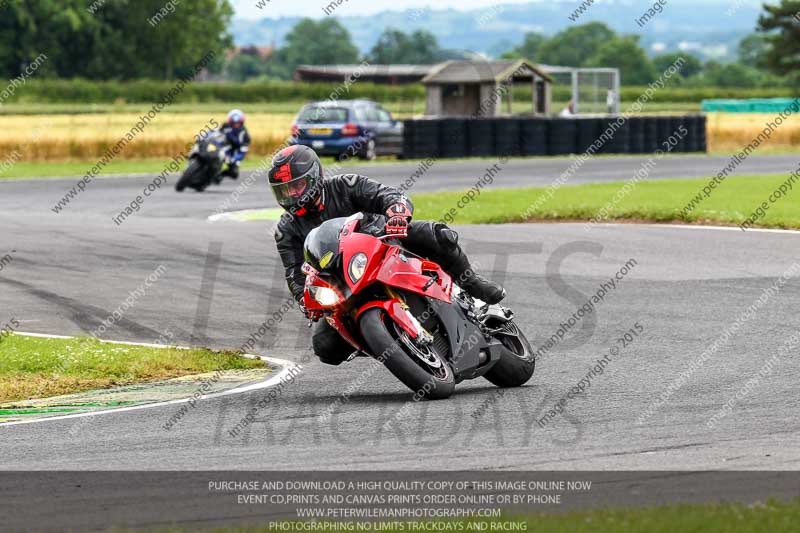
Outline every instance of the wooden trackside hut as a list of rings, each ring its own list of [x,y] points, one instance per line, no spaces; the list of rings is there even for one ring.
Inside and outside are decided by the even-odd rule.
[[[532,113],[536,115],[548,115],[551,111],[552,89],[553,79],[530,61],[523,59],[502,61],[449,61],[436,66],[422,80],[427,94],[426,112],[427,116],[493,117],[503,114],[504,103],[508,114],[512,114],[513,88],[515,82],[531,83],[532,91]]]

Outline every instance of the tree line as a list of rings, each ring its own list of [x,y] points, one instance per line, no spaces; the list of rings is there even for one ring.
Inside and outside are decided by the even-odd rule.
[[[42,52],[49,58],[36,75],[45,78],[83,78],[91,80],[171,79],[189,74],[197,60],[214,50],[217,58],[208,68],[215,76],[239,81],[254,79],[289,80],[299,64],[356,64],[365,60],[373,64],[431,64],[450,59],[471,57],[469,52],[442,49],[433,33],[421,30],[409,33],[393,28],[386,29],[368,52],[362,56],[345,27],[332,16],[320,20],[304,19],[294,26],[282,46],[265,59],[256,52],[225,56],[234,44],[229,30],[233,9],[227,0],[106,0],[6,0],[0,4],[0,72],[7,79],[15,78]],[[703,62],[686,50],[649,57],[636,35],[620,35],[603,23],[595,22],[570,27],[550,37],[537,33],[526,33],[519,45],[503,54],[504,58],[524,57],[538,63],[578,67],[618,67],[622,72],[622,82],[627,85],[645,85],[653,81],[680,56],[684,58],[681,75],[672,77],[670,84],[692,88],[704,86],[753,88],[795,86],[800,65],[800,0],[783,0],[777,4],[766,4],[755,31],[740,42],[735,63]]]
[[[525,35],[521,44],[503,54],[502,58],[526,58],[538,63],[574,67],[615,67],[621,70],[623,83],[627,85],[648,85],[679,58],[683,58],[681,73],[670,80],[672,86],[698,87],[709,86],[739,88],[794,87],[800,69],[800,0],[783,0],[777,5],[766,4],[756,27],[757,31],[740,41],[735,62],[702,61],[688,51],[664,53],[651,58],[641,46],[637,35],[620,35],[603,23],[595,22],[570,27],[550,37],[534,32]],[[369,52],[362,58],[346,29],[337,21],[331,18],[320,21],[307,19],[298,23],[289,34],[284,45],[267,60],[251,56],[238,56],[228,65],[227,72],[232,79],[242,80],[257,77],[288,80],[299,64],[354,64],[365,60],[373,64],[430,64],[449,59],[469,57],[469,53],[442,49],[432,33],[420,30],[409,34],[393,28],[386,29]]]
[[[44,52],[48,59],[37,72],[37,76],[48,78],[83,78],[96,80],[163,79],[172,79],[191,74],[194,65],[209,52],[214,52],[219,59],[209,67],[218,71],[223,67],[224,51],[233,45],[228,29],[234,11],[227,0],[177,0],[19,0],[6,0],[0,6],[0,74],[9,80],[21,74],[28,64]]]
[[[800,21],[795,18],[800,8],[800,1],[784,1],[781,7],[765,6],[766,13],[759,21],[758,31],[742,39],[738,46],[736,62],[703,61],[687,51],[665,53],[650,58],[639,42],[639,36],[618,34],[604,23],[594,22],[570,27],[550,37],[532,32],[525,35],[521,44],[500,56],[507,59],[526,58],[541,64],[575,67],[613,67],[621,69],[623,84],[641,86],[654,81],[679,58],[683,58],[680,74],[669,81],[672,86],[701,87],[705,86],[751,88],[794,86],[800,55],[787,56],[786,50],[800,51]],[[345,28],[334,19],[317,22],[309,19],[299,22],[287,37],[285,45],[266,60],[252,56],[238,56],[228,66],[228,74],[233,79],[242,80],[258,77],[288,80],[299,64],[353,64],[365,60],[373,64],[432,64],[443,60],[470,56],[441,48],[434,34],[424,31],[407,34],[392,28],[385,30],[371,50],[362,58]]]
[[[784,54],[775,52],[786,46],[787,41],[797,41],[795,48],[800,44],[800,36],[795,28],[783,34],[765,29],[772,23],[772,16],[764,15],[759,22],[759,31],[743,38],[738,45],[736,62],[722,63],[712,60],[704,62],[688,51],[664,53],[651,58],[639,44],[639,35],[619,35],[605,24],[597,22],[571,27],[549,38],[537,33],[526,33],[523,43],[501,56],[507,58],[524,57],[543,64],[577,67],[614,67],[620,69],[623,83],[627,85],[646,85],[654,81],[671,65],[682,57],[680,75],[670,78],[669,84],[673,86],[694,87],[725,87],[752,88],[793,86],[795,80],[793,76],[794,70],[785,68],[787,60],[793,61]],[[800,10],[800,1],[791,2]]]

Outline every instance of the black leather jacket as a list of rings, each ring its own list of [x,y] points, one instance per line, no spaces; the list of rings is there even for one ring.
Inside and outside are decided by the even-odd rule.
[[[341,217],[346,217],[358,212],[384,214],[389,207],[398,202],[405,202],[413,213],[413,203],[397,189],[384,185],[364,176],[355,174],[344,174],[326,178],[322,182],[322,201],[324,208],[319,212],[310,212],[300,218],[287,212],[282,216],[275,229],[275,237],[278,251],[285,269],[285,275],[289,289],[296,300],[302,301],[305,278],[301,268],[304,261],[303,248],[305,239],[309,232],[326,220]]]

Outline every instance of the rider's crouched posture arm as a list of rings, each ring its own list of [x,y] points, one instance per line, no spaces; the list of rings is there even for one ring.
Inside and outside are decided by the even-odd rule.
[[[458,234],[444,224],[431,221],[412,221],[413,203],[397,190],[360,175],[348,174],[324,177],[320,161],[314,150],[297,144],[280,151],[273,160],[269,176],[270,184],[278,202],[287,212],[280,220],[275,231],[277,247],[286,272],[286,279],[291,293],[302,306],[305,278],[301,268],[304,261],[303,247],[306,236],[324,221],[361,212],[386,216],[386,233],[401,235],[407,233],[402,243],[410,252],[437,262],[470,295],[491,304],[498,303],[506,296],[503,288],[472,271],[468,259],[458,243]],[[326,321],[319,321],[313,333],[313,346],[315,353],[323,363],[337,365],[345,361],[354,350]]]

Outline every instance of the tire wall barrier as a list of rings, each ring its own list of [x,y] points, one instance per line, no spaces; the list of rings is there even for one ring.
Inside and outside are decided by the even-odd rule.
[[[707,152],[706,119],[704,115],[681,116],[634,116],[622,121],[616,117],[544,118],[487,118],[483,119],[453,118],[406,120],[404,124],[403,159],[511,156],[535,156],[577,154],[584,153],[599,139],[603,145],[594,153],[609,154],[631,154],[652,153],[659,149],[674,152]]]

